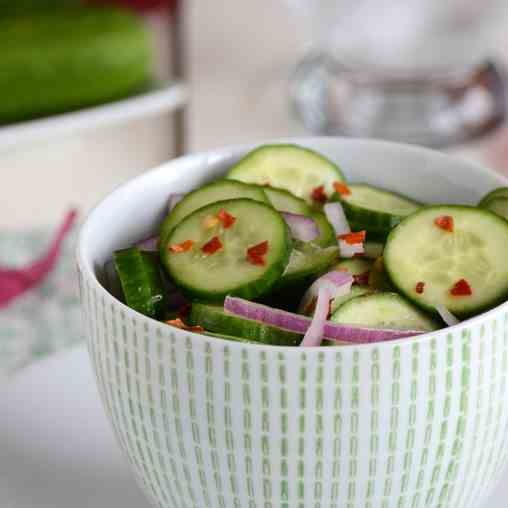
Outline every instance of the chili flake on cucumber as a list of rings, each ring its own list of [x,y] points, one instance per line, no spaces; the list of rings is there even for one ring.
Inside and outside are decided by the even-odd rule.
[[[396,192],[367,184],[346,182],[337,162],[304,147],[283,144],[262,146],[245,155],[219,179],[184,194],[168,192],[169,206],[157,236],[144,235],[144,240],[115,252],[104,268],[110,292],[135,311],[181,329],[184,333],[200,333],[212,340],[229,340],[241,343],[287,347],[327,345],[339,347],[415,336],[446,326],[453,326],[508,299],[508,188],[495,189],[479,201],[478,207],[453,205],[427,206]]]

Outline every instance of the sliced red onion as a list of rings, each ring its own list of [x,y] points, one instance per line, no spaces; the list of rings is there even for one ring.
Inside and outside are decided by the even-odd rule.
[[[159,236],[154,236],[142,241],[137,243],[136,245],[139,249],[143,251],[156,252],[159,250]]]
[[[367,271],[360,274],[357,274],[353,275],[354,282],[355,284],[364,286],[368,285],[370,276],[370,270]]]
[[[330,307],[330,302],[332,295],[330,288],[323,285],[319,288],[318,292],[316,305],[313,317],[300,345],[302,347],[313,347],[320,346],[324,335],[324,330]]]
[[[365,242],[364,245],[364,256],[371,259],[376,259],[382,255],[384,250],[384,244],[376,242]]]
[[[167,305],[169,310],[177,309],[189,303],[189,301],[177,290],[176,290],[169,293],[168,292],[167,299]]]
[[[269,307],[264,305],[239,298],[227,296],[225,300],[224,308],[226,312],[298,333],[305,334],[311,323],[311,319],[301,315]],[[422,334],[427,332],[420,330],[404,330],[371,328],[354,325],[341,324],[329,321],[325,321],[323,338],[345,343],[360,344],[393,340]]]
[[[347,234],[351,232],[351,230],[342,206],[340,202],[332,202],[324,205],[324,211],[327,218],[334,230],[336,235],[340,235]]]
[[[171,212],[176,205],[177,204],[184,198],[185,194],[181,193],[174,193],[169,195],[168,200],[168,212]]]
[[[305,242],[309,242],[317,238],[320,234],[319,229],[316,223],[312,218],[302,215],[286,212],[282,212],[281,214],[285,220],[292,234],[293,238]]]
[[[327,289],[330,295],[330,300],[346,294],[350,292],[353,281],[353,277],[349,272],[343,271],[330,271],[316,280],[314,282],[306,291],[300,303],[299,310],[298,308],[299,313],[306,314],[306,310],[311,303],[317,299],[320,289]]]
[[[453,326],[459,324],[460,322],[444,305],[440,304],[434,306],[445,323],[449,326]]]
[[[343,240],[339,240],[340,254],[341,258],[351,258],[357,255],[363,255],[365,251],[364,248],[364,242],[360,243],[350,244]]]
[[[169,279],[164,270],[161,270],[162,279],[166,296],[166,300],[167,306],[169,310],[174,310],[179,308],[189,303],[187,299],[183,295],[180,291]]]

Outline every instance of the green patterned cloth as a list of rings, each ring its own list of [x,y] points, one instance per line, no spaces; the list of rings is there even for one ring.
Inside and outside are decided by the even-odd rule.
[[[29,363],[48,354],[73,344],[82,339],[81,322],[77,278],[74,259],[75,230],[65,241],[61,255],[56,268],[45,280],[43,284],[19,297],[8,306],[0,310],[0,378]],[[52,238],[50,232],[35,231],[27,233],[0,232],[0,265],[5,266],[22,266],[43,253]]]

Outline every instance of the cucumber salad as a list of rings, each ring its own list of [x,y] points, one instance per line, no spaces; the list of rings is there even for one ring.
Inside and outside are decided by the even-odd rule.
[[[411,337],[452,325],[490,309],[508,298],[508,188],[496,189],[483,198],[477,206],[447,205],[428,205],[405,196],[364,183],[347,182],[338,166],[322,155],[304,147],[283,144],[262,146],[248,153],[221,178],[188,193],[168,195],[168,212],[156,236],[114,253],[105,268],[108,290],[132,309],[174,327],[230,340],[279,346],[327,346],[368,343]]]

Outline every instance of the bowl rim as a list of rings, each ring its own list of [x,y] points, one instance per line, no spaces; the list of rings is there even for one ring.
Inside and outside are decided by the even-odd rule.
[[[420,146],[381,140],[362,138],[352,138],[325,136],[311,136],[307,137],[290,137],[261,140],[249,143],[227,145],[215,149],[195,152],[167,161],[143,173],[120,184],[100,200],[89,213],[79,230],[75,257],[78,269],[86,280],[90,282],[99,295],[107,300],[109,304],[117,306],[127,315],[142,321],[147,325],[160,326],[165,323],[139,313],[116,298],[100,283],[85,252],[87,235],[90,225],[101,212],[101,208],[117,195],[132,187],[137,186],[142,180],[151,178],[158,173],[166,172],[169,166],[186,162],[191,165],[204,160],[210,161],[222,157],[226,154],[230,157],[242,154],[262,144],[294,143],[306,146],[316,143],[326,143],[343,142],[360,145],[364,144],[415,152],[446,160],[453,159],[457,161],[458,157]],[[438,336],[445,336],[454,332],[462,332],[470,327],[478,325],[497,314],[508,311],[508,300],[489,310],[455,325],[415,336],[387,341],[357,344],[341,345],[340,350],[353,351],[396,347],[402,345],[413,345],[431,341]],[[337,348],[320,346],[308,347],[282,346],[221,339],[225,347],[258,350],[272,350],[276,352],[293,354],[322,352],[324,354],[337,352]],[[460,160],[460,164],[472,171],[486,174],[501,185],[508,186],[508,179],[499,173],[474,161]],[[173,333],[184,338],[190,337],[205,343],[219,344],[218,339],[201,333],[171,327]]]

